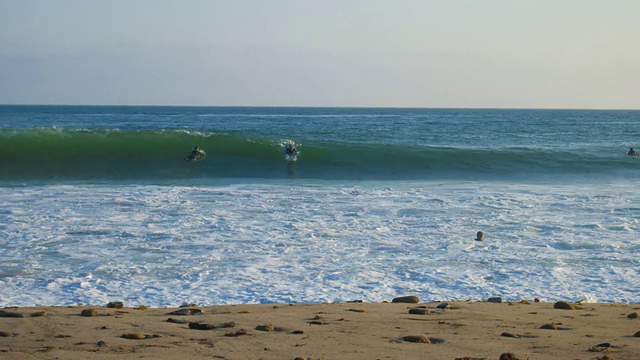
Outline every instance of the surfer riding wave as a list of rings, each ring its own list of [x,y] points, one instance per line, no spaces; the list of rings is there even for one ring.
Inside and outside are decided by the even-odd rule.
[[[289,162],[293,162],[297,161],[297,156],[299,155],[299,151],[298,150],[296,144],[293,140],[288,140],[290,141],[281,144],[282,148],[285,153],[285,160]]]
[[[206,155],[206,154],[203,150],[198,147],[200,146],[195,146],[192,150],[189,156],[184,159],[187,161],[195,161],[203,159]]]
[[[298,151],[295,145],[295,143],[294,141],[290,141],[287,146],[286,145],[285,151],[288,156],[296,156],[298,153]]]

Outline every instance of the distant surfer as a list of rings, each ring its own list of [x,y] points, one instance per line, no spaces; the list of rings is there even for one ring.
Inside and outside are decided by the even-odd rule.
[[[195,161],[200,160],[206,156],[206,155],[205,151],[199,148],[199,146],[195,146],[192,150],[190,154],[185,160],[190,161]]]
[[[629,150],[630,151],[626,154],[629,156],[633,156],[640,157],[640,153],[635,150],[631,147]]]
[[[294,141],[290,141],[286,147],[285,151],[287,155],[287,156],[292,157],[296,156],[298,153],[296,146]]]

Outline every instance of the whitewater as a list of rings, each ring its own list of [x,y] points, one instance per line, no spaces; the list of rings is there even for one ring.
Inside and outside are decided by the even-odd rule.
[[[385,109],[196,108],[30,107],[0,107],[0,306],[79,305],[124,301],[129,305],[176,306],[184,303],[211,304],[329,302],[357,300],[382,301],[405,295],[417,295],[423,300],[480,300],[496,296],[509,300],[640,302],[640,196],[633,182],[639,173],[640,161],[623,155],[638,133],[638,112]],[[300,159],[294,165],[285,162],[278,143],[291,138],[302,142]],[[206,160],[193,164],[180,161],[197,139],[208,153]],[[157,148],[163,161],[156,163],[145,153],[125,164],[128,152],[140,145]],[[15,160],[16,148],[25,143],[43,147],[38,159]],[[220,143],[239,149],[232,163],[216,149]],[[67,166],[66,159],[84,148],[92,155]],[[353,159],[328,151],[337,147],[351,150]],[[477,230],[486,233],[484,242],[474,241]],[[522,153],[548,154],[523,160]],[[461,164],[467,151],[473,152],[472,160]],[[171,171],[158,170],[164,161]],[[91,168],[81,165],[94,159]],[[605,124],[609,131],[598,136]]]

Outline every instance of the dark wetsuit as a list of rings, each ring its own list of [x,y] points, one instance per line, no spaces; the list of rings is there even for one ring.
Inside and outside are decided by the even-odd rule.
[[[191,153],[186,159],[188,161],[193,161],[205,155],[204,151],[200,149],[193,149]]]

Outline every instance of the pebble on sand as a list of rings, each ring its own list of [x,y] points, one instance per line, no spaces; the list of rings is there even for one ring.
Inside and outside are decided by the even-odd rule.
[[[416,296],[403,296],[401,297],[397,297],[392,300],[392,303],[419,303],[419,298]]]
[[[201,330],[209,330],[216,329],[216,325],[214,324],[208,324],[202,323],[190,322],[188,326],[189,326],[190,329]]]
[[[577,306],[564,301],[559,301],[554,304],[554,309],[574,310],[580,309],[581,308]]]
[[[118,309],[123,308],[124,304],[124,303],[120,301],[115,301],[117,302],[110,302],[105,306],[108,308],[114,308]]]
[[[518,334],[508,333],[509,332],[504,332],[500,335],[503,337],[517,338],[521,338],[522,336]]]
[[[93,317],[98,315],[98,311],[95,309],[85,309],[84,311],[83,309],[80,315],[84,317]]]
[[[503,353],[502,355],[501,353],[499,360],[519,360],[514,354],[510,353]]]
[[[5,331],[0,331],[0,337],[12,337],[15,335],[11,332]]]
[[[123,334],[121,337],[127,339],[145,339],[146,337],[144,334],[140,333],[131,333],[127,334]]]
[[[267,324],[263,325],[257,325],[255,329],[260,331],[271,332],[275,331],[275,327],[271,324]]]
[[[628,315],[627,316],[628,319],[637,319],[639,317],[638,313],[634,312],[635,313],[632,313]]]
[[[168,318],[167,321],[167,322],[181,324],[186,324],[187,322],[187,320],[179,319]]]
[[[424,308],[411,308],[408,313],[410,314],[423,315],[427,315],[431,313],[432,312],[428,309]]]
[[[31,314],[31,317],[43,317],[48,316],[48,313],[45,311],[38,311]]]
[[[183,309],[176,310],[174,311],[169,313],[169,315],[190,315],[203,314],[203,312],[201,309],[193,308],[181,308]]]
[[[407,336],[402,337],[402,338],[404,341],[417,343],[431,343],[430,339],[427,336],[423,335],[409,335]]]
[[[542,329],[556,330],[558,329],[556,325],[552,324],[547,324],[543,325],[539,328]]]
[[[0,317],[5,317],[20,318],[24,317],[22,314],[14,312],[9,312],[4,310],[0,310]]]

